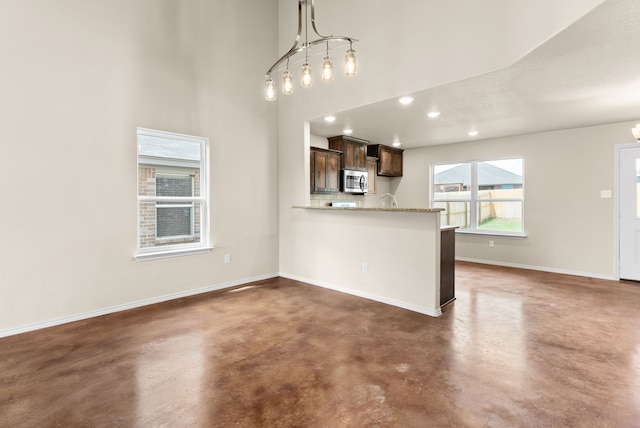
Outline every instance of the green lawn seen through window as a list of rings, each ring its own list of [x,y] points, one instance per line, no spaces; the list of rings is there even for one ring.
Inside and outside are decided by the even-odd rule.
[[[515,232],[522,232],[522,227],[520,219],[499,218],[492,217],[485,220],[478,226],[478,230],[492,231]]]

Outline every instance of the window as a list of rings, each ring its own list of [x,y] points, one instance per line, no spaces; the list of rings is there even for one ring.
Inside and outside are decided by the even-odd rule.
[[[158,238],[170,239],[174,239],[186,237],[193,238],[195,229],[194,208],[194,203],[182,203],[158,202],[156,205],[156,234]],[[195,178],[195,174],[191,175],[166,174],[156,173],[156,195],[164,197],[194,197],[193,184]]]
[[[210,250],[208,226],[208,210],[209,202],[207,185],[208,169],[208,139],[139,128],[137,133],[138,149],[138,253],[136,258],[140,260],[201,252]]]
[[[523,218],[524,198],[523,158],[432,165],[432,207],[445,209],[441,214],[441,224],[459,226],[461,232],[524,236]]]

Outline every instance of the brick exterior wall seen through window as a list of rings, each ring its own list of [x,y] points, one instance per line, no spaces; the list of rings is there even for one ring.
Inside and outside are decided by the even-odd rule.
[[[140,223],[139,227],[140,245],[141,248],[154,246],[156,239],[156,210],[154,202],[141,202],[139,209],[139,219]],[[156,196],[156,185],[155,181],[156,169],[152,167],[139,166],[139,175],[138,190],[140,196]]]
[[[140,227],[140,248],[163,246],[175,244],[200,242],[200,221],[201,205],[196,202],[190,207],[171,207],[164,204],[152,202],[141,202],[139,207]],[[170,175],[164,175],[154,166],[140,165],[139,170],[139,196],[193,196],[200,196],[200,171],[184,167],[184,174],[170,173],[176,176],[173,180]],[[158,221],[164,221],[161,231],[162,236],[157,236]],[[171,237],[174,233],[180,235],[189,234],[193,228],[193,234],[189,236],[181,236]],[[191,225],[191,211],[193,211],[193,225]],[[185,176],[193,178],[185,181]]]

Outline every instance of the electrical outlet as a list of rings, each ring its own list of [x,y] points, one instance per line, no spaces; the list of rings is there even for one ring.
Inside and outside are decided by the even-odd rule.
[[[608,199],[612,198],[612,191],[610,190],[601,190],[600,193],[600,198],[604,199]]]
[[[489,240],[489,247],[493,248],[495,245],[494,241],[493,240]]]
[[[224,263],[227,264],[231,263],[231,258],[230,254],[226,254],[224,257]]]
[[[367,273],[368,271],[368,265],[367,263],[363,263],[362,266],[362,271],[363,273]]]

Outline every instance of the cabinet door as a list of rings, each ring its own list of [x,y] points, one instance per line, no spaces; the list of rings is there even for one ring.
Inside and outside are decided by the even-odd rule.
[[[403,170],[402,171],[403,166],[402,151],[393,149],[387,147],[381,146],[379,150],[379,156],[378,175],[384,176],[397,177],[402,176]]]
[[[441,270],[440,275],[441,279],[440,288],[440,305],[442,306],[455,299],[455,229],[441,230]]]
[[[319,152],[312,152],[312,158],[314,179],[312,185],[312,192],[322,192],[326,190],[327,186],[327,177],[326,173],[327,165],[327,153]]]
[[[340,189],[340,163],[341,159],[339,154],[312,150],[310,162],[311,170],[311,193],[337,193]]]
[[[340,165],[341,159],[340,155],[333,153],[328,153],[327,159],[326,172],[326,192],[340,192],[340,174],[341,170]]]
[[[377,164],[377,159],[367,159],[366,163],[367,167],[368,177],[368,189],[367,194],[376,194],[376,186]]]
[[[356,146],[353,142],[345,141],[343,145],[344,169],[355,169],[356,163]]]
[[[365,140],[358,140],[343,136],[337,136],[328,138],[329,144],[329,149],[336,150],[342,152],[341,164],[343,169],[366,171],[366,167],[367,145]]]
[[[356,169],[363,170],[367,168],[367,152],[365,144],[356,144],[355,151],[355,161]]]
[[[345,140],[344,143],[344,168],[354,170],[366,170],[366,156],[367,152],[365,144],[353,141]]]

